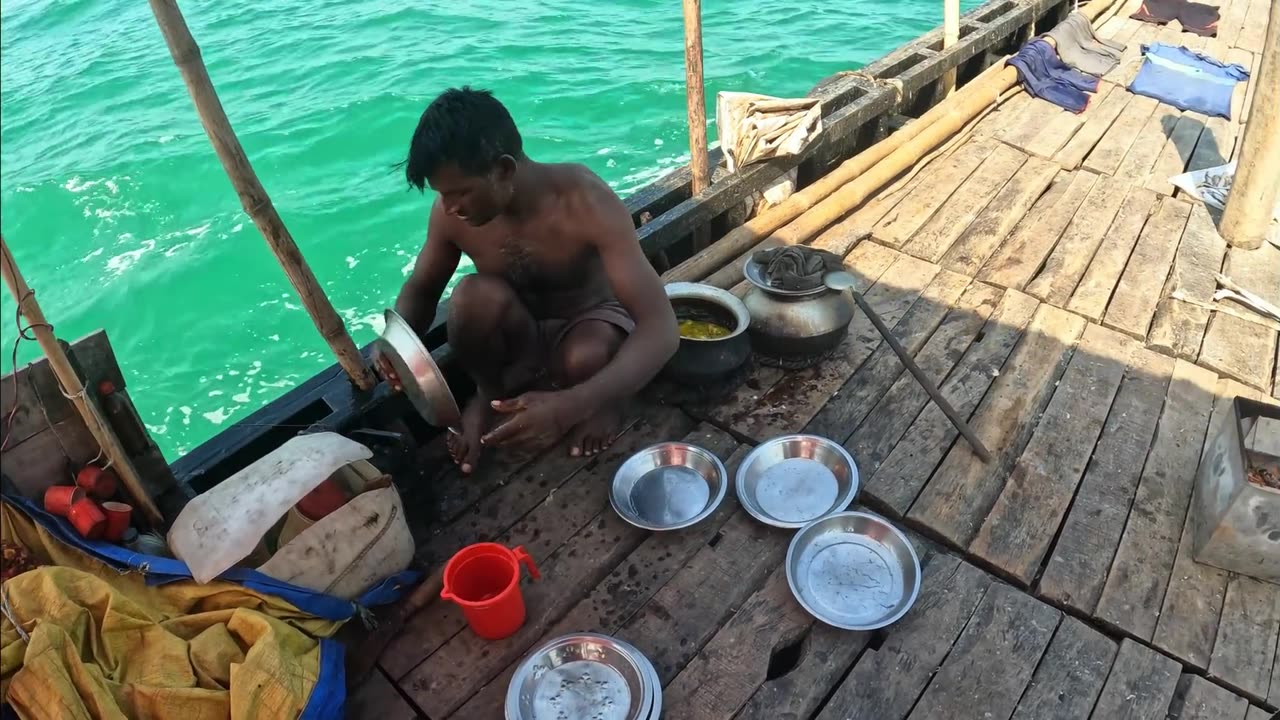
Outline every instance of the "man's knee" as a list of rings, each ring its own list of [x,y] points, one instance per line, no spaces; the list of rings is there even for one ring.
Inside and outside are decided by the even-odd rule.
[[[626,336],[620,329],[604,321],[588,321],[580,324],[571,330],[562,341],[559,350],[559,374],[563,382],[569,385],[575,385],[588,379],[598,372],[613,358]]]
[[[502,279],[487,275],[471,274],[462,278],[455,287],[449,301],[448,330],[449,341],[453,345],[470,345],[475,340],[491,337],[500,330],[504,319],[516,297],[511,287]]]

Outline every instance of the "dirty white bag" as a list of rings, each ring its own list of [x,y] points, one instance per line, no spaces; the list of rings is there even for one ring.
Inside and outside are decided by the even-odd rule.
[[[751,93],[721,92],[717,94],[716,121],[719,140],[730,172],[735,172],[737,168],[767,159],[797,154],[822,130],[821,104],[817,98],[783,99]]]

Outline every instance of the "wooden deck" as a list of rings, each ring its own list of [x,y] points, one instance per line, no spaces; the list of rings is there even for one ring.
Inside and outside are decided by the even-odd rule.
[[[1261,720],[1280,706],[1280,587],[1194,563],[1189,555],[1189,507],[1194,476],[1210,428],[1234,395],[1280,398],[1277,326],[1241,306],[1210,312],[1217,271],[1280,304],[1280,250],[1229,251],[1204,209],[1171,192],[1168,175],[1229,160],[1253,87],[1241,87],[1231,122],[1184,113],[1123,90],[1132,63],[1123,64],[1080,117],[1020,94],[978,124],[966,140],[866,204],[813,242],[844,253],[872,305],[995,454],[990,465],[980,462],[861,315],[835,358],[796,373],[759,367],[727,397],[675,406],[645,403],[616,445],[597,459],[569,458],[560,447],[533,459],[496,458],[475,478],[463,480],[450,470],[433,480],[445,525],[420,540],[420,560],[438,563],[463,544],[490,539],[525,547],[541,566],[543,581],[525,583],[528,623],[512,639],[486,643],[468,632],[456,607],[439,601],[416,616],[380,660],[380,671],[349,699],[353,718],[498,718],[513,666],[542,639],[576,630],[610,633],[635,644],[653,661],[665,686],[666,718],[953,719],[1119,718]],[[908,617],[883,632],[847,633],[816,622],[792,599],[781,564],[792,534],[754,522],[730,496],[713,517],[686,531],[654,534],[627,525],[609,507],[606,490],[614,469],[630,452],[661,439],[685,438],[717,453],[731,469],[753,443],[799,430],[843,441],[862,470],[861,503],[911,531],[925,566],[922,594]],[[1131,47],[1161,38],[1253,67],[1270,0],[1223,0],[1219,37],[1211,40],[1118,17],[1101,29]]]

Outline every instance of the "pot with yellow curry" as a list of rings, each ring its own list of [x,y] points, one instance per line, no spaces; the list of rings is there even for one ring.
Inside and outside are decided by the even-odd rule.
[[[741,368],[751,355],[751,346],[747,331],[750,325],[750,316],[745,305],[732,293],[707,284],[680,282],[666,285],[666,290],[679,324],[680,342],[676,353],[664,368],[663,377],[687,385],[701,385],[713,383],[730,375]]]

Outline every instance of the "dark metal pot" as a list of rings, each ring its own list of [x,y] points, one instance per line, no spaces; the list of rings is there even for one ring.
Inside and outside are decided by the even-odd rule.
[[[759,266],[748,259],[743,271],[746,278],[752,285],[742,300],[751,317],[750,338],[755,350],[768,357],[781,359],[813,357],[832,349],[840,343],[847,334],[849,325],[855,314],[855,303],[850,292],[831,290],[823,286],[808,291],[786,291],[770,287],[763,278]]]
[[[681,338],[678,349],[663,370],[663,376],[680,383],[694,385],[711,383],[720,380],[741,368],[751,355],[751,346],[747,331],[750,324],[750,316],[745,305],[733,294],[717,287],[700,283],[679,282],[666,285],[666,291],[678,319],[689,319],[709,321],[731,329],[731,334],[723,338],[707,339]]]

